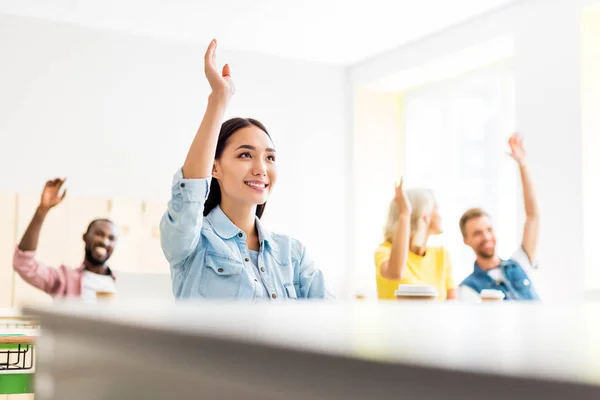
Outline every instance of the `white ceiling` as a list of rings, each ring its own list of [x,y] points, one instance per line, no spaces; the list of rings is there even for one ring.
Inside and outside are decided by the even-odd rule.
[[[207,42],[215,36],[223,47],[305,60],[345,65],[360,61],[510,3],[515,0],[279,0],[29,0],[0,0],[0,13],[34,17],[83,26],[127,32],[131,34]]]
[[[514,38],[507,35],[478,43],[473,46],[464,48],[457,52],[441,56],[414,67],[405,69],[371,82],[366,86],[376,90],[395,93],[409,89],[459,76],[468,72],[476,70],[514,57]]]

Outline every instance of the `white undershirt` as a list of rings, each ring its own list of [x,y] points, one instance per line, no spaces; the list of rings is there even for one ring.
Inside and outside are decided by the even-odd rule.
[[[87,303],[96,303],[96,292],[105,292],[116,293],[116,288],[115,281],[111,275],[102,275],[85,270],[83,274],[82,281],[81,299]]]
[[[537,266],[532,263],[524,249],[520,246],[509,259],[514,261],[521,266],[528,276],[531,281],[534,283]],[[458,299],[462,301],[472,302],[476,302],[480,301],[480,297],[479,293],[470,287],[461,284],[458,289]],[[490,277],[496,281],[506,282],[506,278],[504,273],[504,269],[499,266],[488,271],[487,272]],[[535,290],[539,292],[537,286]]]

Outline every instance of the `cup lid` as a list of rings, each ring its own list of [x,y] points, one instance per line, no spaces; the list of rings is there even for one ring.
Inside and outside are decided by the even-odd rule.
[[[417,297],[418,296],[437,297],[438,293],[435,287],[426,285],[415,285],[399,284],[398,289],[393,293],[397,296],[413,296]]]
[[[504,299],[505,298],[505,294],[500,290],[490,289],[485,289],[481,291],[480,296],[483,298]]]

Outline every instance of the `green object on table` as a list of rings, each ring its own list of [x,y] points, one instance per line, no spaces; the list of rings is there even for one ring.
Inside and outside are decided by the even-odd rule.
[[[4,373],[0,368],[0,395],[17,394],[23,394],[34,393],[33,385],[34,373]],[[18,348],[19,344],[0,344],[0,349],[14,349]],[[0,334],[0,336],[25,336],[22,334]]]
[[[0,372],[0,395],[15,394],[21,394],[34,393],[33,384],[34,374],[31,373],[27,374],[4,374]]]
[[[16,349],[20,346],[17,344],[0,344],[0,349]],[[5,336],[3,337],[10,336],[12,337],[17,336],[25,336],[22,334],[0,334],[0,337]]]

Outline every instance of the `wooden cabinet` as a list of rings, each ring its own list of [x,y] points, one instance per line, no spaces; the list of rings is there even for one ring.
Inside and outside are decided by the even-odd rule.
[[[152,202],[143,202],[142,207],[141,249],[140,256],[140,271],[146,273],[155,273],[168,274],[170,270],[169,265],[165,258],[160,245],[160,232],[159,227],[162,216],[166,210],[167,202],[154,201]]]
[[[112,256],[109,262],[110,266],[116,271],[131,272],[140,272],[141,237],[142,219],[142,205],[140,201],[130,200],[112,200],[110,212],[110,218],[116,225],[118,229],[118,241]]]

